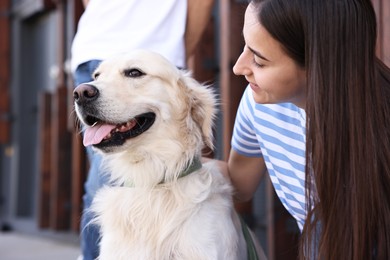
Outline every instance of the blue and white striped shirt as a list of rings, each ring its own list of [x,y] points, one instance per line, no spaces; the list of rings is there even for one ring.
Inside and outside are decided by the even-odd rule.
[[[247,87],[241,100],[236,117],[232,140],[232,148],[244,156],[255,157],[259,157],[263,156],[267,169],[276,192],[282,203],[290,213],[297,221],[299,228],[302,229],[306,217],[305,200],[305,137],[306,115],[304,110],[291,103],[270,104],[264,105],[255,103],[251,89]]]

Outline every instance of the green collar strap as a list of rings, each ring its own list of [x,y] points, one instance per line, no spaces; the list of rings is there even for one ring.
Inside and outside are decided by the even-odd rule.
[[[179,178],[181,178],[186,176],[202,168],[202,164],[200,160],[200,158],[196,157],[190,162],[192,163],[188,163],[187,167],[185,168],[183,172],[182,171],[178,177]],[[126,181],[123,186],[126,187],[134,187],[134,184],[130,181]],[[163,181],[162,181],[158,184],[162,184],[165,182]]]
[[[186,176],[202,168],[202,164],[199,158],[197,157],[192,160],[192,161],[187,167],[178,177],[179,178],[185,177]]]
[[[242,230],[247,246],[247,259],[250,260],[259,260],[259,257],[256,250],[255,242],[254,242],[250,233],[249,228],[246,224],[244,220],[240,215],[239,217],[241,224]]]

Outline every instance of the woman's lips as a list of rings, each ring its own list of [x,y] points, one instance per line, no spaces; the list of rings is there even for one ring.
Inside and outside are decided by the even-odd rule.
[[[254,90],[260,89],[258,88],[260,87],[256,84],[249,82],[249,84],[253,91]]]

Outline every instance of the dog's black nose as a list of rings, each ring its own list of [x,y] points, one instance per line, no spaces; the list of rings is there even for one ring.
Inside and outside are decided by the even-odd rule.
[[[99,92],[97,88],[92,85],[88,84],[82,84],[78,86],[77,86],[74,91],[73,94],[74,100],[79,104],[87,103],[92,101],[96,99],[99,95]]]

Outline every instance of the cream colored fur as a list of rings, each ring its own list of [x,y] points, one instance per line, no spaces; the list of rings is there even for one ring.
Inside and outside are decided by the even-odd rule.
[[[104,165],[110,173],[110,178],[116,185],[101,188],[94,200],[92,209],[96,214],[95,224],[100,225],[102,234],[100,260],[127,259],[144,260],[191,259],[195,260],[206,259],[246,259],[247,251],[240,224],[232,202],[232,188],[228,180],[221,174],[217,165],[212,162],[204,164],[201,169],[181,178],[177,177],[192,159],[201,156],[204,145],[213,147],[213,121],[216,114],[216,98],[211,89],[198,83],[186,72],[178,70],[160,55],[145,51],[138,51],[103,62],[96,71],[98,77],[91,83],[99,90],[100,96],[96,101],[96,109],[101,117],[110,122],[123,123],[140,114],[151,111],[156,114],[156,120],[152,127],[141,135],[127,141],[122,145],[103,152]],[[146,74],[141,77],[130,78],[125,76],[123,72],[132,68],[136,68]],[[76,111],[80,117],[82,110],[76,105]]]

